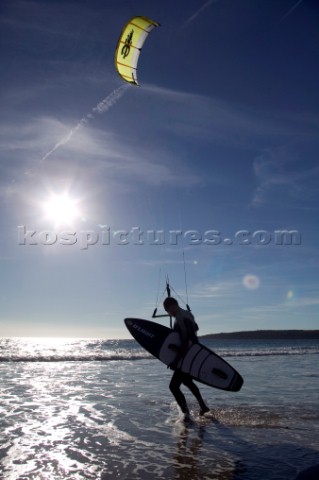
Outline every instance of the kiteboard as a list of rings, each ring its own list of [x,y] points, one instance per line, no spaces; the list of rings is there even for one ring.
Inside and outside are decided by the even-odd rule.
[[[243,379],[239,373],[227,362],[215,353],[205,346],[199,343],[193,343],[182,358],[177,363],[176,368],[190,375],[193,379],[202,383],[219,389],[236,392],[240,390],[243,384]],[[171,365],[177,357],[181,342],[179,333],[160,324],[147,320],[132,318],[126,318],[124,321],[130,333],[141,346],[166,365]]]

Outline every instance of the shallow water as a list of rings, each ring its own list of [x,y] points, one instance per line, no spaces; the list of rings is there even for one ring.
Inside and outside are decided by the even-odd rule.
[[[208,418],[199,417],[197,404],[189,392],[185,391],[191,409],[192,421],[185,424],[168,389],[171,372],[157,360],[144,355],[133,342],[126,342],[77,341],[59,342],[53,347],[29,341],[28,354],[22,340],[16,340],[11,350],[15,361],[0,361],[1,388],[0,411],[1,439],[0,444],[0,476],[6,480],[117,479],[192,479],[293,480],[302,469],[319,463],[318,355],[312,351],[317,345],[308,343],[305,348],[313,347],[311,353],[249,355],[249,344],[238,346],[238,351],[247,351],[247,355],[230,355],[227,360],[244,376],[245,384],[239,393],[225,392],[198,384],[207,402],[212,409]],[[281,346],[252,345],[251,351],[283,347]],[[2,348],[2,355],[7,357],[10,352],[10,341],[6,341],[6,348]],[[230,345],[227,351],[235,354],[234,345]],[[100,360],[92,360],[96,354]]]

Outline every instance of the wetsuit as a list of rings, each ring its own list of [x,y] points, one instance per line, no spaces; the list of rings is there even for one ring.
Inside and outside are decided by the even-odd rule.
[[[179,370],[176,370],[173,375],[169,386],[170,390],[174,396],[183,413],[189,413],[189,412],[184,394],[181,392],[180,387],[183,383],[193,394],[199,403],[201,411],[207,411],[208,409],[205,404],[198,388],[194,383],[190,375]],[[193,316],[190,312],[180,308],[176,316],[173,329],[179,333],[181,338],[183,355],[192,344],[198,342],[196,332],[198,328]]]

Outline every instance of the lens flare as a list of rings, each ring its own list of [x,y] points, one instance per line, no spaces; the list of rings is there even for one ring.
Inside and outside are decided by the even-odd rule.
[[[290,289],[287,293],[287,296],[286,297],[288,301],[290,301],[294,299],[294,292],[291,290]]]
[[[260,284],[260,280],[258,276],[250,274],[246,275],[245,275],[242,282],[245,288],[249,289],[250,290],[255,290],[259,288]]]

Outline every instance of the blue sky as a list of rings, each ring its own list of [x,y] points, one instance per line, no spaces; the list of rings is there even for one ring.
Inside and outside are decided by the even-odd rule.
[[[179,296],[186,301],[183,256],[184,251],[189,301],[203,333],[263,329],[318,329],[319,284],[318,227],[319,184],[318,87],[319,6],[316,1],[277,0],[143,1],[3,1],[0,12],[2,74],[0,79],[1,105],[0,213],[1,217],[0,251],[1,281],[0,336],[53,336],[129,338],[122,319],[128,316],[149,318],[164,290],[166,274]],[[140,56],[138,77],[141,87],[124,86],[114,67],[115,47],[123,25],[134,15],[145,15],[162,24],[150,34]],[[77,211],[70,220],[63,217],[68,205],[51,217],[44,209],[52,195],[75,203]],[[298,232],[291,243],[281,245],[274,232],[284,230]],[[147,231],[162,231],[166,240],[156,245]],[[181,231],[177,243],[169,231]]]

